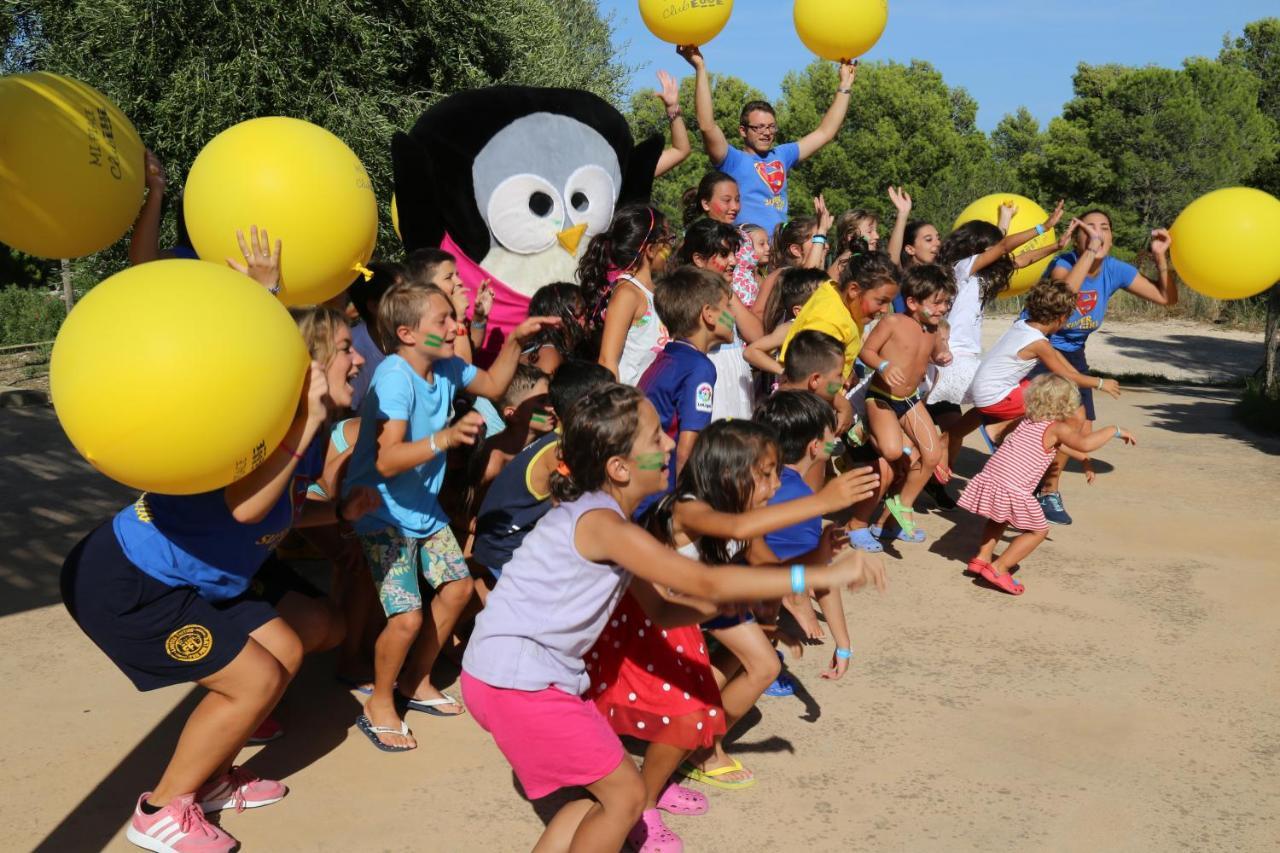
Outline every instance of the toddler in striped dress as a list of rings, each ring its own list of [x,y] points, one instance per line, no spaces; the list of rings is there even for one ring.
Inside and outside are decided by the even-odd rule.
[[[958,503],[963,508],[987,519],[979,552],[968,564],[967,573],[982,577],[997,588],[1014,595],[1021,595],[1025,587],[1009,572],[1038,547],[1047,536],[1048,524],[1035,494],[1038,485],[1059,449],[1075,459],[1082,459],[1115,437],[1134,445],[1134,436],[1119,427],[1105,427],[1092,432],[1083,432],[1087,424],[1076,415],[1080,405],[1079,391],[1069,380],[1051,373],[1035,379],[1026,390],[1026,416],[1007,437],[980,473],[969,482]],[[1022,531],[997,559],[993,553],[1008,526]]]

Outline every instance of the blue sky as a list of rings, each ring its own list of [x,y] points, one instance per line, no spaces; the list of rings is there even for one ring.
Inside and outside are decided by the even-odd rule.
[[[952,86],[962,86],[979,101],[978,124],[990,131],[1004,115],[1025,104],[1043,124],[1058,113],[1071,95],[1071,79],[1078,62],[1177,67],[1187,55],[1217,56],[1224,34],[1238,35],[1247,22],[1280,13],[1278,0],[1070,0],[1062,4],[1039,0],[890,0],[890,19],[883,38],[865,58],[906,62],[914,58],[929,60]],[[791,0],[736,0],[733,16],[724,31],[704,49],[711,70],[736,75],[774,98],[787,71],[804,67],[813,57],[794,33]],[[622,58],[629,66],[644,66],[632,78],[634,88],[653,87],[656,70],[665,69],[681,77],[693,71],[665,44],[650,34],[639,17],[637,0],[598,0],[602,12],[614,12],[615,40]]]

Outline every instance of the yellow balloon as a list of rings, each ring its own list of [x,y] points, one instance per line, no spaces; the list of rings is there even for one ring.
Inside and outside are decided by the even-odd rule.
[[[91,290],[70,313],[57,336],[51,356],[50,379],[53,404],[62,427],[78,451],[101,473],[130,487],[167,494],[193,494],[219,489],[249,473],[277,448],[295,415],[310,356],[288,311],[260,285],[229,268],[194,260],[163,260],[139,265],[114,275]]]
[[[881,37],[888,21],[888,0],[796,0],[794,8],[794,21],[797,33],[805,46],[821,57],[835,61],[853,60],[871,49]]]
[[[243,262],[235,232],[256,225],[267,230],[272,241],[282,240],[280,300],[290,306],[322,303],[347,288],[372,256],[377,236],[378,211],[369,176],[354,152],[334,134],[306,121],[283,117],[265,117],[242,122],[220,133],[204,147],[191,167],[184,189],[184,217],[195,250],[201,258],[224,266],[227,258]]]
[[[1188,286],[1209,297],[1226,300],[1242,299],[1261,293],[1280,281],[1280,200],[1265,192],[1253,188],[1235,187],[1212,192],[1196,200],[1181,213],[1171,228],[1173,264],[1178,274]]]
[[[100,251],[120,239],[136,218],[143,202],[145,149],[132,123],[102,93],[80,81],[45,72],[0,77],[0,241],[28,254],[49,258],[74,258]]]
[[[968,221],[983,221],[998,225],[999,217],[999,207],[1007,202],[1017,206],[1018,210],[1009,228],[1009,234],[1032,229],[1043,224],[1050,216],[1036,201],[1014,194],[994,194],[986,196],[970,205],[957,218],[953,227],[958,227]],[[1040,280],[1053,257],[1047,257],[1036,263],[1016,271],[1011,279],[1010,287],[999,295],[1003,297],[1017,296],[1028,291]],[[1050,229],[1011,253],[1016,257],[1024,253],[1049,246],[1057,240],[1054,229]]]
[[[659,39],[677,45],[704,45],[718,35],[727,23],[732,12],[733,0],[639,0],[639,11],[646,26]]]
[[[403,239],[400,232],[398,208],[396,197],[393,192],[390,204],[390,216],[393,228],[398,238]]]

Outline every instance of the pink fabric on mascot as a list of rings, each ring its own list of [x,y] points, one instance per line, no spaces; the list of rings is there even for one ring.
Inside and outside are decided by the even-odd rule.
[[[469,302],[473,305],[482,283],[487,280],[494,293],[494,300],[483,345],[475,357],[477,365],[483,367],[492,363],[510,332],[528,317],[530,299],[489,274],[478,264],[467,256],[447,232],[439,247],[454,256],[458,273],[469,295]]]

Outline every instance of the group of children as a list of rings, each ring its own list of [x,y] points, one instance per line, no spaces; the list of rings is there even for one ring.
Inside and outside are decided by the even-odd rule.
[[[400,753],[418,748],[406,711],[451,718],[469,712],[507,758],[530,800],[573,785],[590,791],[551,819],[537,850],[683,850],[664,815],[702,815],[709,799],[678,779],[734,791],[757,781],[723,739],[763,696],[792,692],[776,645],[832,639],[827,680],[845,676],[853,651],[842,589],[886,584],[878,554],[886,541],[924,542],[913,508],[923,493],[945,511],[957,508],[946,487],[965,435],[981,427],[994,453],[961,494],[958,506],[986,519],[979,549],[965,569],[1009,594],[1024,591],[1012,573],[1060,519],[1051,501],[1064,455],[1084,459],[1112,438],[1134,440],[1119,427],[1092,429],[1092,389],[1118,395],[1116,383],[1089,374],[1082,344],[1119,288],[1168,303],[1167,232],[1153,236],[1160,283],[1109,257],[1110,220],[1099,210],[1072,221],[1056,247],[1011,256],[1062,218],[1062,204],[1041,227],[1007,235],[1014,209],[1002,208],[1000,226],[969,222],[943,239],[934,225],[910,220],[911,196],[891,188],[898,217],[882,252],[877,217],[862,210],[833,217],[819,197],[814,216],[753,223],[752,210],[773,216],[788,168],[821,146],[842,120],[855,67],[846,64],[829,119],[785,154],[780,182],[750,164],[771,155],[777,120],[762,101],[742,111],[743,151],[711,137],[717,169],[686,194],[682,228],[652,205],[623,206],[584,250],[576,281],[547,285],[489,363],[475,364],[493,294],[464,288],[454,258],[440,249],[416,250],[401,262],[380,262],[331,304],[293,311],[313,361],[295,419],[281,446],[252,474],[216,492],[188,497],[145,495],[82,540],[63,567],[64,600],[80,626],[142,690],[191,681],[207,687],[162,778],[137,801],[128,838],[151,851],[231,851],[236,842],[204,813],[271,805],[287,790],[232,764],[243,744],[283,734],[270,715],[307,653],[339,646],[339,678],[369,698],[355,724],[377,750]],[[983,356],[982,310],[1007,287],[1014,269],[1068,248],[1027,296],[1024,316]],[[326,596],[273,554],[293,528],[336,567]],[[277,283],[280,247],[252,229],[236,266],[269,288]],[[461,662],[460,695],[443,694],[431,680],[441,654]],[[732,169],[759,173],[774,196],[748,204]],[[711,107],[702,55],[682,50],[698,72],[699,124]],[[621,735],[646,743],[639,768],[622,748]],[[995,555],[1008,526],[1021,534]]]

